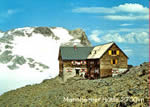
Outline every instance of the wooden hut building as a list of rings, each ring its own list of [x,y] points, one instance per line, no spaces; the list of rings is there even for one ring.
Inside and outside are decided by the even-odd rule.
[[[111,76],[117,75],[117,73],[121,73],[127,70],[128,68],[128,58],[126,54],[113,42],[111,42],[101,45],[100,45],[93,47],[75,47],[77,46],[71,47],[60,47],[59,54],[59,58],[58,56],[59,62],[59,76],[63,77],[64,80],[66,80],[71,77],[78,76],[82,76],[87,78],[94,79]]]

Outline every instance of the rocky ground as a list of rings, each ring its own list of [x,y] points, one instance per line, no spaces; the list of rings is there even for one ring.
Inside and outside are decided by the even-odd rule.
[[[78,77],[71,78],[66,82],[65,83],[61,81],[61,78],[57,77],[53,79],[48,80],[44,80],[41,84],[29,85],[22,88],[8,92],[0,96],[0,106],[3,107],[59,107],[57,106],[64,107],[131,107],[148,107],[149,103],[149,70],[149,63],[144,63],[139,66],[132,67],[129,71],[124,74],[120,75],[116,77],[110,77],[101,79],[93,80],[89,80]]]

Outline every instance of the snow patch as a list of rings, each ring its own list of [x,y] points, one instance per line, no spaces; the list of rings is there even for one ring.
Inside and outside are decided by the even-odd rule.
[[[76,43],[80,43],[82,41],[78,39],[75,39],[75,40],[71,42]]]
[[[2,32],[0,32],[0,38],[3,37],[4,33]]]
[[[31,84],[40,83],[45,79],[49,79],[53,77],[53,75],[52,77],[50,72],[52,71],[48,70],[43,72],[39,72],[33,69],[29,68],[30,67],[26,64],[22,66],[18,69],[16,70],[12,70],[8,69],[6,65],[2,64],[0,64],[0,69],[1,67],[0,74],[0,95],[5,92],[16,89],[17,88],[23,87],[23,86]]]
[[[39,34],[32,33],[34,34],[30,37],[15,37],[14,41],[12,42],[16,45],[12,46],[14,47],[12,50],[13,54],[15,54],[23,56],[27,58],[33,58],[35,61],[40,62],[50,67],[50,69],[52,72],[56,72],[57,75],[59,70],[59,69],[58,65],[59,67],[58,58],[58,54],[60,43],[53,39],[49,37],[44,37],[43,35]]]
[[[14,32],[19,31],[23,31],[27,33],[32,33],[34,29],[34,28],[29,27],[25,27],[23,28],[18,28],[13,31]]]
[[[52,29],[50,29],[55,35],[59,37],[61,42],[67,42],[72,39],[74,38],[69,34],[68,30],[65,29],[61,27],[57,27],[54,29],[50,28]]]

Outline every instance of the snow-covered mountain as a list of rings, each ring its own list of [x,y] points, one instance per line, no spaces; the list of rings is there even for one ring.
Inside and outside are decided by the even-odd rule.
[[[73,30],[71,31],[61,27],[27,27],[23,28],[19,28],[15,29],[5,32],[0,32],[0,85],[0,94],[9,90],[21,87],[28,84],[39,83],[43,80],[48,78],[52,78],[58,75],[59,70],[58,65],[58,53],[60,45],[65,46],[71,46],[75,45],[84,46],[91,46],[91,45],[84,31],[80,29]]]
[[[4,34],[4,32],[0,31],[0,39]]]

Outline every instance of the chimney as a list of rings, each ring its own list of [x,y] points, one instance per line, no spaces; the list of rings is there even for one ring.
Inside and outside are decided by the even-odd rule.
[[[77,46],[75,44],[74,46],[74,50],[77,50]]]

